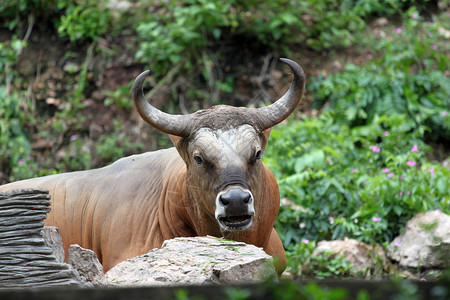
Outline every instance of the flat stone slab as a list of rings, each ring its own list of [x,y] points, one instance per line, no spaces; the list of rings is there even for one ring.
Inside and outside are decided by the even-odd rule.
[[[118,286],[132,286],[193,285],[259,282],[276,276],[272,257],[265,253],[263,249],[243,243],[208,236],[206,237],[183,237],[165,241],[161,249],[154,249],[143,255],[124,261],[107,272],[106,277],[109,285]]]
[[[46,244],[42,231],[46,215],[50,210],[50,196],[47,190],[41,189],[18,189],[0,194],[0,289],[51,287],[82,287],[87,285],[81,279],[76,271],[68,265],[60,262],[55,255],[52,249]]]

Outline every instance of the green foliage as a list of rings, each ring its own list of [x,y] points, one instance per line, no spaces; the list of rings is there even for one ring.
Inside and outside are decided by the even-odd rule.
[[[146,19],[138,23],[136,30],[140,38],[139,49],[136,54],[137,59],[151,64],[157,77],[167,73],[172,65],[182,63],[184,71],[192,71],[193,66],[202,64],[202,56],[216,40],[243,39],[251,43],[256,42],[267,48],[287,54],[290,45],[305,44],[317,51],[347,47],[361,38],[366,28],[366,19],[374,15],[388,16],[400,11],[402,7],[412,5],[415,1],[392,0],[388,1],[362,0],[357,1],[349,0],[338,1],[332,0],[320,1],[316,0],[298,1],[279,0],[275,1],[202,0],[176,1],[160,2],[153,13],[148,15]]]
[[[10,84],[14,81],[17,74],[14,70],[15,64],[19,61],[18,50],[27,45],[22,40],[14,39],[8,42],[0,43],[0,139],[0,178],[10,173],[12,179],[22,178],[19,176],[32,176],[36,171],[36,166],[30,162],[31,145],[25,130],[24,130],[26,118],[21,99],[25,96],[24,92],[15,91],[10,92]]]
[[[20,107],[19,94],[15,93],[9,94],[4,86],[0,86],[0,170],[5,171],[13,169],[12,179],[18,178],[14,173],[22,173],[26,171],[25,167],[28,163],[31,149],[30,144],[23,130],[25,119],[24,114]]]
[[[118,90],[112,91],[104,91],[104,92],[107,97],[104,101],[105,106],[116,105],[120,108],[127,109],[125,110],[130,110],[134,106],[133,102],[129,98],[129,92],[131,88],[131,84],[127,84],[129,85],[122,86],[117,89]]]
[[[91,157],[91,153],[90,149],[88,145],[88,141],[80,138],[76,134],[72,134],[69,139],[69,145],[65,148],[65,152],[60,161],[57,163],[56,168],[58,170],[85,170],[90,168]]]
[[[106,1],[98,1],[90,0],[86,1],[66,0],[10,0],[0,4],[0,13],[4,19],[0,22],[0,26],[8,27],[11,30],[22,29],[27,25],[46,22],[49,20],[58,31],[61,37],[68,37],[73,42],[84,40],[96,41],[106,33],[111,32],[112,16],[110,10],[105,7]],[[25,19],[27,23],[23,24]]]
[[[346,260],[344,253],[341,253],[337,255],[334,255],[330,252],[324,251],[311,256],[306,264],[302,266],[302,270],[301,274],[304,276],[318,278],[316,279],[321,279],[333,277],[339,277],[343,278],[348,277],[356,277],[357,273],[352,264]]]
[[[445,114],[450,108],[450,80],[445,72],[450,60],[441,49],[445,48],[446,39],[439,34],[438,30],[448,18],[444,14],[439,21],[432,23],[425,23],[415,9],[409,9],[403,28],[399,26],[391,39],[381,39],[376,45],[376,49],[380,52],[381,56],[361,66],[347,64],[344,72],[333,74],[326,78],[313,78],[309,88],[315,96],[315,102],[331,104],[328,109],[336,112],[336,118],[345,122],[350,122],[354,125],[370,123],[379,115],[404,114],[416,122],[416,127],[422,125],[429,126],[431,130],[428,136],[434,140],[441,139],[448,140],[450,136],[450,117]]]
[[[401,115],[377,118],[372,124],[351,128],[347,125],[334,123],[334,114],[328,113],[316,118],[306,118],[302,121],[292,121],[286,125],[277,126],[271,133],[271,140],[265,155],[264,161],[274,172],[279,183],[281,196],[292,200],[294,204],[280,209],[276,226],[286,247],[303,239],[319,240],[324,239],[337,239],[346,236],[356,238],[369,243],[383,243],[389,241],[400,232],[406,221],[418,212],[433,209],[440,209],[448,214],[450,201],[449,169],[430,163],[425,156],[430,149],[422,142],[423,128],[416,129],[413,121]]]
[[[100,137],[96,146],[96,152],[100,159],[105,163],[112,162],[123,157],[139,150],[142,150],[143,146],[141,143],[134,143],[131,138],[123,133],[123,128],[121,122],[117,121],[114,121],[114,131],[109,135],[103,135]]]
[[[383,275],[385,261],[382,260],[375,252],[371,253],[372,257],[372,263],[368,265],[363,269],[356,270],[352,263],[348,261],[343,253],[324,251],[316,251],[316,241],[310,241],[306,239],[302,239],[300,243],[290,245],[286,253],[290,272],[304,278],[316,278],[320,279],[336,277],[359,278],[381,278]]]
[[[365,28],[365,23],[358,5],[359,1],[355,4],[350,1],[340,1],[330,0],[324,1],[310,0],[304,8],[304,14],[311,17],[306,20],[301,29],[307,35],[306,42],[307,45],[318,51],[326,49],[347,47],[353,44]]]
[[[58,29],[59,34],[63,37],[68,36],[72,43],[82,40],[90,40],[95,42],[107,32],[111,30],[112,15],[109,10],[105,6],[105,1],[88,0],[90,1],[83,1],[77,5],[69,5],[65,10],[65,15],[62,15]]]
[[[31,20],[30,16],[35,19],[44,20],[52,17],[60,12],[61,12],[61,6],[66,5],[74,5],[76,0],[9,0],[0,2],[0,14],[3,18],[0,22],[0,26],[4,26],[12,30],[19,29],[25,26],[24,21],[28,22]]]
[[[16,72],[13,67],[19,60],[18,51],[22,48],[26,47],[26,42],[15,38],[10,41],[0,43],[0,82],[11,83],[16,76]]]
[[[151,64],[157,77],[167,73],[172,65],[181,63],[185,71],[192,71],[193,66],[202,64],[202,57],[212,43],[220,39],[242,39],[259,43],[264,47],[287,53],[288,49],[287,45],[300,44],[305,44],[318,51],[346,47],[354,43],[366,27],[364,18],[376,13],[384,13],[391,14],[395,12],[393,8],[398,1],[387,1],[381,4],[376,1],[337,1],[333,0],[321,1],[314,0],[302,1],[289,1],[285,0],[269,1],[258,1],[216,0],[212,1],[202,0],[191,0],[183,2],[173,1],[162,2],[155,12],[148,15],[147,19],[138,23],[136,30],[140,39],[139,49],[136,54],[137,59]]]
[[[190,68],[190,64],[195,64],[200,62],[202,57],[201,53],[207,45],[209,36],[217,40],[222,36],[222,27],[236,27],[237,24],[229,10],[234,1],[230,1],[226,2],[218,0],[194,0],[186,1],[181,4],[177,1],[172,0],[164,3],[160,12],[149,15],[149,20],[140,23],[137,27],[137,32],[141,40],[139,48],[135,56],[139,59],[151,63],[156,76],[160,76],[166,73],[172,64],[182,63],[185,70]]]

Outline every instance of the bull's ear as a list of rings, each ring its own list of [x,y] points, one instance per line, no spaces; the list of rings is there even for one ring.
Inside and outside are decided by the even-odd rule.
[[[264,135],[266,142],[268,141],[270,134],[272,128],[269,128],[263,131],[262,132],[263,136]]]
[[[261,132],[262,134],[263,139],[262,143],[261,147],[262,145],[262,150],[264,151],[270,135],[271,129],[272,128],[269,128]]]
[[[182,137],[170,134],[169,133],[169,138],[170,138],[175,147],[177,147],[178,143],[181,139]]]

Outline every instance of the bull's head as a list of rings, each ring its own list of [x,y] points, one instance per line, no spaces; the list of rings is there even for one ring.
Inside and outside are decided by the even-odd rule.
[[[192,212],[194,218],[207,217],[216,220],[215,225],[222,233],[244,231],[252,227],[255,218],[258,218],[258,210],[270,204],[261,203],[265,197],[264,192],[266,183],[262,180],[264,169],[261,159],[268,139],[271,127],[281,122],[291,114],[301,99],[304,90],[305,78],[302,68],[292,60],[286,59],[280,59],[292,69],[294,76],[289,89],[284,96],[269,106],[260,108],[254,108],[234,107],[221,105],[186,115],[172,115],[162,112],[148,103],[144,96],[142,85],[149,71],[144,72],[137,77],[132,88],[132,95],[136,106],[142,118],[151,125],[163,132],[170,134],[171,138],[187,167],[187,188],[191,198],[195,200],[194,210],[202,212]]]

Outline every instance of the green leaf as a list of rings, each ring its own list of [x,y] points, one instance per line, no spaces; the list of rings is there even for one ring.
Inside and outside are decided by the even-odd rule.
[[[394,211],[397,216],[401,216],[403,212],[403,208],[402,207],[398,205],[394,205],[393,208]]]
[[[295,169],[296,173],[299,173],[308,167],[314,167],[319,168],[323,166],[325,162],[325,154],[323,150],[319,149],[320,150],[315,150],[309,153],[307,153],[297,159],[295,165]]]

